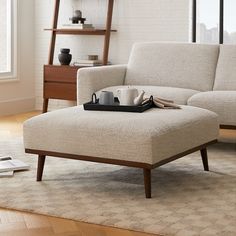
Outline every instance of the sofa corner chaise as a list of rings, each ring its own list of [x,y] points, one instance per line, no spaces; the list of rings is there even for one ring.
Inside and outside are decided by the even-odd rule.
[[[167,43],[151,42],[149,43],[136,43],[133,47],[128,64],[126,65],[121,65],[91,68],[83,68],[78,71],[78,86],[77,90],[78,96],[78,104],[82,104],[91,100],[91,94],[102,90],[106,90],[115,92],[118,88],[126,86],[133,86],[137,88],[145,90],[146,94],[170,99],[181,105],[190,105],[210,110],[218,114],[220,123],[222,128],[236,128],[236,45],[211,45],[184,43]]]

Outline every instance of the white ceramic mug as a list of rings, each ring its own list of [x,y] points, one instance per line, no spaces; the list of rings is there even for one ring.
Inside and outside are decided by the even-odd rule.
[[[123,89],[119,89],[117,90],[117,94],[120,104],[120,105],[127,106],[133,106],[134,104],[134,100],[138,95],[138,90],[134,88],[121,88]]]

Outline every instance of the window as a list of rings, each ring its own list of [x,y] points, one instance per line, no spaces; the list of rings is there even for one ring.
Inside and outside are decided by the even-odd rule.
[[[193,42],[208,43],[229,43],[231,44],[236,43],[236,16],[235,12],[236,8],[236,0],[192,0],[193,4],[193,29],[192,40]]]
[[[236,42],[236,13],[235,15],[236,7],[236,1],[234,0],[224,0],[224,43],[235,44]]]
[[[15,35],[16,27],[15,21],[16,19],[16,13],[15,9],[16,5],[16,1],[14,0],[0,0],[0,79],[12,78],[15,76],[16,70],[16,54],[15,39],[16,33]]]
[[[196,37],[197,42],[202,43],[218,43],[219,41],[219,0],[198,0],[197,3],[197,26],[196,30],[197,30],[196,34],[197,38]]]

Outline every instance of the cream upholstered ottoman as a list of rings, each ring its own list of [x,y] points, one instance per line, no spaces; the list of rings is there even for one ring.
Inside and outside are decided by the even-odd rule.
[[[154,108],[143,113],[110,112],[98,111],[84,111],[82,106],[56,110],[27,120],[24,124],[24,143],[26,153],[31,153],[39,155],[38,160],[38,167],[37,180],[41,182],[45,158],[47,156],[51,156],[113,164],[142,168],[144,172],[145,193],[147,198],[151,198],[151,169],[162,165],[200,149],[205,170],[208,170],[208,165],[206,147],[217,141],[219,127],[217,115],[215,113],[199,108],[188,106],[184,106],[179,110],[163,110]]]

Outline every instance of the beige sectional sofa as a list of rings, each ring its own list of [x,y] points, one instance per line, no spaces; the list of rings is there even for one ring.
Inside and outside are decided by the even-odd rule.
[[[149,43],[137,43],[133,47],[129,61],[127,65],[121,65],[91,68],[86,68],[78,70],[78,104],[82,104],[92,99],[90,94],[103,90],[107,90],[116,92],[117,89],[124,86],[133,86],[139,89],[144,89],[147,95],[152,95],[174,100],[177,104],[188,105],[204,108],[212,111],[218,114],[221,126],[229,128],[236,128],[236,45],[211,45],[180,43],[167,43],[151,42]]]

